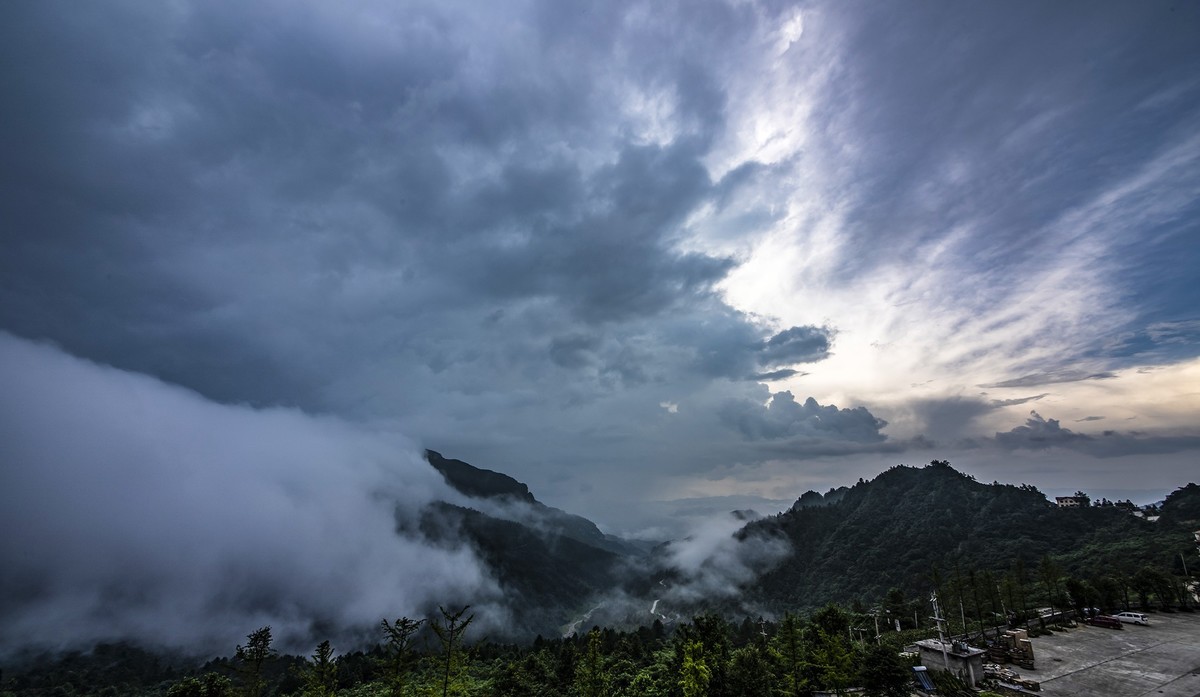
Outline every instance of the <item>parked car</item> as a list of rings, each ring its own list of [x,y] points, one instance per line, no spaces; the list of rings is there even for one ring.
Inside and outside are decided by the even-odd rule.
[[[1150,624],[1147,615],[1141,613],[1129,612],[1122,612],[1115,615],[1116,618],[1122,622],[1126,623],[1130,623],[1148,626]]]
[[[1086,623],[1095,626],[1119,630],[1123,629],[1123,624],[1121,620],[1113,616],[1101,615],[1096,615],[1085,620]]]

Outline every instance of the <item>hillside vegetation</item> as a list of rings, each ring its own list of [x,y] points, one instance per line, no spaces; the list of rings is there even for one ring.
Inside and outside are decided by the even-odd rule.
[[[921,468],[895,466],[870,481],[859,481],[827,505],[805,505],[749,524],[742,534],[785,536],[795,552],[778,567],[764,574],[749,592],[774,609],[813,608],[832,601],[849,602],[881,597],[890,589],[900,589],[907,595],[924,594],[953,576],[977,572],[1002,573],[1022,566],[1032,572],[1047,558],[1069,575],[1085,578],[1132,578],[1143,567],[1171,569],[1178,554],[1195,550],[1191,534],[1200,506],[1200,487],[1191,484],[1168,496],[1160,521],[1151,522],[1115,505],[1071,509],[1056,507],[1033,486],[978,482],[940,460]]]

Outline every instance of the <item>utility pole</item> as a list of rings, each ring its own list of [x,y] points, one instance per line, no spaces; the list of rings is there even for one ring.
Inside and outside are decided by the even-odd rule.
[[[935,621],[938,629],[939,641],[943,656],[943,665],[946,670],[950,670],[943,630],[943,624],[946,620],[942,619],[936,592],[932,592],[930,598],[934,611],[934,615],[931,619]]]

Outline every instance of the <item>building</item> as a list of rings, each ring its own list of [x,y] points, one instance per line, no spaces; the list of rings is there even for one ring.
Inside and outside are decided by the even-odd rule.
[[[985,650],[975,648],[961,642],[945,642],[935,639],[917,641],[921,664],[933,670],[947,670],[959,676],[971,685],[975,685],[984,678],[983,666]]]
[[[1077,507],[1087,507],[1090,503],[1090,498],[1085,496],[1058,496],[1056,499],[1056,504],[1060,507],[1064,508]]]

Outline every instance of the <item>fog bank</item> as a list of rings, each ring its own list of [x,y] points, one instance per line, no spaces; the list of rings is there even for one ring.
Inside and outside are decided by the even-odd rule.
[[[427,502],[459,498],[422,458],[421,449],[398,433],[378,431],[292,409],[258,409],[214,403],[190,391],[147,377],[77,359],[59,350],[0,332],[0,523],[6,531],[0,543],[0,653],[21,647],[86,647],[98,641],[122,640],[192,651],[228,653],[250,630],[271,623],[281,648],[309,649],[316,638],[370,638],[381,617],[413,616],[445,603],[471,602],[484,609],[480,624],[499,620],[499,589],[470,550],[460,545],[438,546],[396,533],[398,520],[412,522]]]

